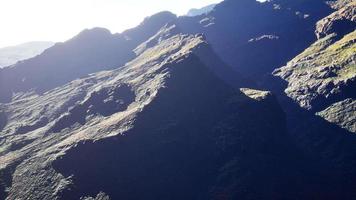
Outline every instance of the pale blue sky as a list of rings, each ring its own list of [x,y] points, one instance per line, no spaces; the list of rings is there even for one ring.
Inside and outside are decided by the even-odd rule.
[[[30,41],[65,41],[85,28],[100,27],[104,27],[110,29],[113,33],[122,31],[126,29],[134,26],[141,22],[145,16],[148,16],[160,11],[167,10],[179,15],[183,15],[191,8],[198,8],[213,3],[219,2],[222,0],[0,0],[0,47],[19,44]]]

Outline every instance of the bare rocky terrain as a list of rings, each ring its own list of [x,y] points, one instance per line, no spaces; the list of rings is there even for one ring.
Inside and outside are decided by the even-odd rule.
[[[285,93],[300,104],[303,108],[320,111],[322,117],[343,127],[354,133],[354,120],[352,120],[355,114],[355,110],[351,104],[348,106],[343,106],[347,102],[353,101],[355,97],[356,63],[356,49],[355,47],[356,33],[355,29],[356,25],[355,17],[356,11],[356,6],[355,2],[350,2],[328,16],[320,20],[317,24],[316,34],[319,39],[304,51],[293,59],[285,66],[274,71],[274,74],[283,78],[289,83]],[[337,116],[330,114],[337,111]]]

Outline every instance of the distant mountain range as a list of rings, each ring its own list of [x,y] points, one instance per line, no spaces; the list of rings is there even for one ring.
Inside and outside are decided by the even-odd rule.
[[[262,3],[254,0],[225,0],[215,6],[213,11],[202,15],[178,17],[170,12],[162,12],[146,18],[139,26],[115,35],[103,27],[85,30],[66,42],[56,44],[37,56],[0,70],[0,197],[7,199],[84,199],[88,200],[127,199],[214,199],[270,200],[283,199],[338,199],[353,200],[356,195],[356,118],[355,87],[356,73],[355,56],[356,24],[355,17],[356,3],[351,0],[270,0]]]
[[[34,42],[30,42],[14,46],[0,48],[0,68],[15,64],[16,62],[27,59],[31,58],[40,54],[46,49],[54,45],[54,43],[52,42],[38,41]]]

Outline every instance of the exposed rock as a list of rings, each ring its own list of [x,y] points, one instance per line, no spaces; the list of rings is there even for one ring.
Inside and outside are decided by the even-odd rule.
[[[320,116],[332,123],[334,123],[344,128],[349,130],[351,132],[356,133],[356,100],[352,99],[346,99],[346,100],[333,104],[329,107],[326,109],[316,114]]]
[[[93,198],[94,197],[87,197],[79,198],[82,200],[110,200],[110,197],[105,194],[106,193],[100,192],[97,196]]]
[[[335,33],[338,35],[344,35],[351,32],[355,30],[356,26],[356,2],[351,2],[341,7],[335,12],[321,20],[317,23],[316,31],[315,31],[318,38],[319,39],[333,33]]]
[[[331,5],[332,8],[336,10],[340,9],[344,7],[348,4],[352,3],[355,0],[334,0],[332,1],[328,1],[327,3]]]
[[[341,39],[335,42],[336,34],[329,35],[319,40],[291,61],[285,66],[275,71],[274,74],[279,76],[288,81],[288,87],[285,91],[287,95],[294,99],[304,108],[311,109],[315,106],[317,110],[328,105],[328,102],[335,102],[335,99],[351,97],[355,95],[354,91],[356,75],[356,42],[356,30],[351,33],[346,35]]]
[[[272,95],[271,92],[267,91],[263,91],[250,89],[248,88],[241,88],[240,91],[242,92],[247,96],[258,101],[264,100],[266,99]]]
[[[7,122],[7,117],[5,113],[4,112],[2,107],[0,107],[0,131],[2,131],[2,129],[6,126]]]
[[[272,35],[262,35],[262,36],[255,38],[253,38],[247,41],[251,42],[257,42],[263,40],[278,40],[279,38],[278,36]]]

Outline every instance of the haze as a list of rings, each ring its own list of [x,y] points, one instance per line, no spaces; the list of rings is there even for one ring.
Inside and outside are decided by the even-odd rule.
[[[104,27],[110,29],[113,33],[122,31],[135,26],[141,22],[145,17],[164,10],[170,11],[178,15],[183,15],[191,8],[199,8],[209,4],[220,2],[222,0],[179,0],[179,1],[165,0],[73,0],[0,0],[0,47],[14,45],[30,41],[52,41],[57,42],[67,40],[85,28],[100,27]]]

